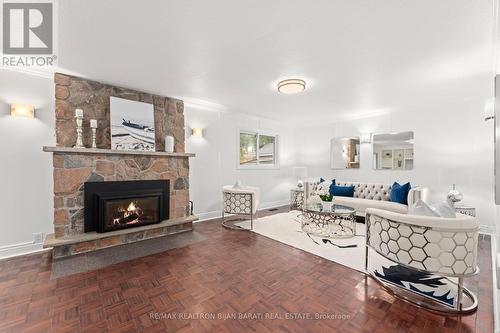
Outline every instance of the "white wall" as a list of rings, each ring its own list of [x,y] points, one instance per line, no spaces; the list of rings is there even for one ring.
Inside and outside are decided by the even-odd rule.
[[[40,77],[4,70],[0,70],[0,130],[1,154],[0,173],[1,177],[0,186],[0,206],[2,231],[0,235],[0,257],[19,250],[29,250],[35,248],[28,243],[33,241],[33,234],[38,232],[49,233],[53,232],[52,222],[53,216],[53,191],[51,154],[42,152],[42,145],[55,145],[54,126],[54,92],[52,79]],[[10,117],[10,103],[33,104],[36,108],[36,119]]]
[[[431,200],[442,201],[453,183],[464,195],[463,202],[476,207],[482,225],[489,230],[493,230],[496,213],[493,194],[494,177],[493,172],[493,121],[484,122],[484,99],[465,101],[421,109],[394,112],[361,119],[338,122],[330,126],[309,127],[301,129],[303,139],[299,147],[299,163],[309,166],[309,176],[334,178],[342,180],[391,183],[395,181],[404,182],[409,181],[415,185],[429,186],[433,192]],[[329,146],[331,138],[358,135],[362,133],[388,133],[414,130],[415,140],[415,150],[414,169],[410,171],[400,170],[372,170],[372,144],[361,144],[360,170],[330,170],[330,161]]]
[[[295,179],[292,173],[292,168],[295,164],[297,147],[294,131],[285,125],[272,121],[256,118],[233,112],[215,112],[185,106],[185,119],[187,131],[186,140],[186,151],[196,153],[196,157],[190,160],[190,196],[195,205],[195,213],[203,219],[221,216],[222,200],[221,186],[234,184],[236,180],[241,180],[244,185],[259,186],[261,191],[261,208],[287,204],[289,200],[289,190],[294,184]],[[237,168],[239,156],[238,129],[255,130],[263,130],[275,132],[279,135],[279,151],[280,165],[279,169],[264,170],[260,169],[241,170]],[[189,128],[200,127],[204,129],[203,138],[189,137]]]

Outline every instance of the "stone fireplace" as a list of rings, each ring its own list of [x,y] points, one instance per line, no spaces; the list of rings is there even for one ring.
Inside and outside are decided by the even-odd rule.
[[[184,125],[183,102],[179,100],[113,86],[80,78],[57,73],[55,77],[56,117],[56,147],[44,147],[44,151],[53,153],[54,181],[54,233],[47,236],[44,247],[53,247],[53,257],[58,258],[93,251],[99,249],[192,230],[192,222],[198,219],[185,213],[189,203],[189,159],[195,155],[184,152]],[[110,149],[110,96],[153,104],[154,111],[156,151],[127,151]],[[97,148],[73,148],[76,138],[74,115],[75,108],[83,109],[83,130],[85,146],[90,147],[90,119],[98,119]],[[174,153],[164,153],[164,137],[168,134],[175,138]]]

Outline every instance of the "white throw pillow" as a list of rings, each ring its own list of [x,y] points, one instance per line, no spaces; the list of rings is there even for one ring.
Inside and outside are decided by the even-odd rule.
[[[440,217],[449,218],[456,218],[456,213],[455,209],[449,202],[445,201],[438,203],[431,206],[431,207],[435,213],[436,212]]]
[[[415,204],[409,207],[409,211],[408,212],[409,215],[428,216],[438,217],[439,216],[433,209],[433,208],[426,203],[420,199],[415,203]]]
[[[409,207],[408,215],[428,216],[435,217],[452,218],[456,218],[456,213],[455,208],[446,201],[430,205],[419,199],[413,206]]]

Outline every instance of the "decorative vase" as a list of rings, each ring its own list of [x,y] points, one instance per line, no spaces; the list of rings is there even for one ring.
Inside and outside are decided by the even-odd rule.
[[[323,210],[323,211],[327,211],[328,212],[332,211],[332,209],[333,201],[324,201],[322,202]]]
[[[456,191],[455,184],[453,184],[453,186],[452,190],[449,191],[447,195],[447,200],[450,204],[450,205],[454,207],[455,204],[459,202],[463,199],[463,194],[457,190]]]
[[[169,153],[173,153],[174,151],[174,140],[173,136],[168,135],[166,136],[165,137],[165,152]]]

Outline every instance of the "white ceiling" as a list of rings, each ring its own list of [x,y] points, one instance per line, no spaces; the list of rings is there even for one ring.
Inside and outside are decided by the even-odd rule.
[[[243,112],[268,118],[304,123],[331,121],[341,118],[351,118],[373,113],[390,112],[446,103],[457,99],[486,98],[492,94],[494,23],[494,0],[316,0],[312,1],[276,0],[165,0],[161,1],[87,0],[64,0],[59,2],[59,66],[65,70],[97,80],[146,91],[181,98],[216,109]],[[295,77],[306,79],[308,87],[304,93],[296,95],[281,95],[276,92],[275,85],[278,80]]]

